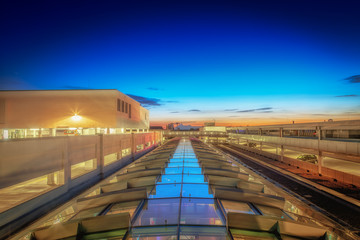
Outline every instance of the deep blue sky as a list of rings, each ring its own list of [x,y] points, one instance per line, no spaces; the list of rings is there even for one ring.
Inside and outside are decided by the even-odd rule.
[[[360,1],[311,1],[301,0],[273,1],[264,0],[232,1],[70,1],[2,1],[0,7],[0,89],[117,89],[127,94],[145,97],[144,105],[151,108],[151,119],[155,124],[165,121],[193,121],[198,122],[215,119],[218,123],[231,124],[255,124],[269,122],[307,121],[329,119],[349,119],[360,118]]]

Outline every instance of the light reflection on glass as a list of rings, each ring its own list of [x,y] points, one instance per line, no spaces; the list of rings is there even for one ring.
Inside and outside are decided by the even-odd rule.
[[[229,212],[234,212],[250,214],[255,214],[254,212],[248,204],[244,202],[238,202],[225,200],[221,200],[221,202],[227,214]]]
[[[224,225],[224,221],[222,220],[220,211],[215,205],[214,199],[203,199],[183,198],[181,205],[180,225],[181,224],[207,225]]]
[[[182,179],[182,175],[162,175],[161,178],[161,182],[156,183],[158,184],[162,184],[177,183],[181,183]]]
[[[173,199],[160,199],[148,200],[144,205],[142,210],[141,210],[134,223],[133,226],[140,226],[163,225],[170,225],[178,223],[178,219],[180,200],[178,197]]]

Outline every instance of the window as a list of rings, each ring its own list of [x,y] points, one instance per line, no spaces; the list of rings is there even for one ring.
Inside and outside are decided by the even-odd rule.
[[[121,112],[120,111],[121,100],[119,99],[117,99],[117,111]]]
[[[128,113],[128,103],[126,101],[125,106],[125,113]]]
[[[169,225],[178,224],[178,217],[179,213],[180,199],[158,199],[154,200],[149,200],[145,203],[143,208],[140,212],[133,226],[141,226],[164,225]]]
[[[129,118],[131,118],[131,104],[129,104]]]
[[[122,101],[122,108],[121,112],[124,112],[125,110],[125,105],[124,107],[125,103],[126,102]]]

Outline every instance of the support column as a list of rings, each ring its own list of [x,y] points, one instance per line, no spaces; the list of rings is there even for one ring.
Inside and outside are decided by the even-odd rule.
[[[316,129],[316,133],[318,140],[318,174],[321,175],[322,173],[323,157],[322,151],[320,149],[320,144],[322,137],[322,131],[320,126],[319,125]]]
[[[99,134],[99,154],[98,158],[99,160],[99,165],[98,165],[100,169],[101,178],[103,179],[105,175],[104,170],[104,136],[103,134]]]
[[[67,191],[69,190],[71,179],[71,166],[70,157],[69,144],[70,144],[68,140],[70,138],[65,138],[64,141],[64,149],[62,155],[63,160],[64,172],[63,176],[61,176],[64,180],[64,184],[66,187]]]
[[[135,134],[133,133],[131,133],[131,151],[132,161],[134,161],[134,157],[136,156],[134,156],[136,152],[136,147],[135,138]]]
[[[279,131],[279,137],[283,137],[283,128],[280,128]]]
[[[322,173],[323,158],[322,151],[319,151],[318,154],[318,174],[321,175]]]
[[[283,163],[284,155],[284,147],[285,146],[281,145],[281,151],[280,153],[281,155],[280,159]]]
[[[262,148],[263,144],[264,143],[260,142],[260,151],[262,151]]]
[[[318,138],[319,142],[322,138],[322,131],[320,126],[318,126],[316,130],[316,134]]]
[[[47,185],[55,185],[55,177],[54,173],[49,173],[51,174],[47,174]]]

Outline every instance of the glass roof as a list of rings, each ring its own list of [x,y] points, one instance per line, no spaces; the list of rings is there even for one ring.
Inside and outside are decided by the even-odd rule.
[[[77,198],[68,204],[32,225],[26,233],[19,239],[43,239],[46,234],[54,234],[57,225],[62,225],[63,229],[71,229],[71,226],[82,226],[81,228],[64,231],[55,238],[59,239],[70,238],[79,238],[79,233],[83,239],[210,239],[218,240],[225,239],[279,239],[283,236],[307,239],[312,239],[316,236],[322,237],[325,233],[330,234],[318,221],[309,217],[300,210],[263,184],[256,176],[252,175],[241,165],[219,153],[207,145],[199,141],[184,138],[173,140],[140,159],[134,162],[94,188],[88,195]],[[313,234],[305,237],[300,234],[304,226]],[[92,219],[98,220],[95,228],[90,223]],[[288,225],[294,229],[299,228],[300,232],[283,230],[290,229]],[[278,226],[275,234],[274,227]],[[119,225],[113,224],[114,220]]]

